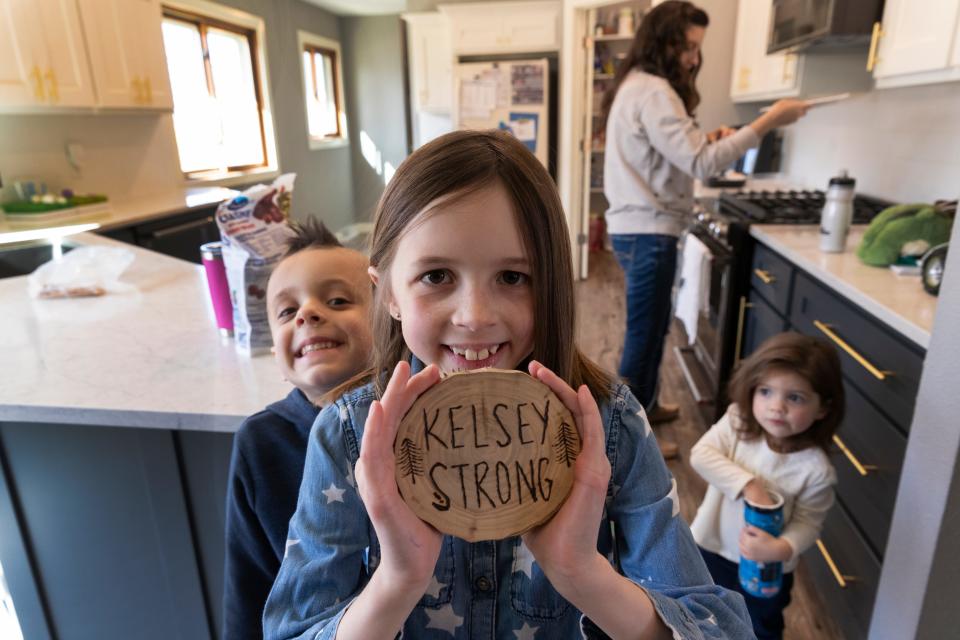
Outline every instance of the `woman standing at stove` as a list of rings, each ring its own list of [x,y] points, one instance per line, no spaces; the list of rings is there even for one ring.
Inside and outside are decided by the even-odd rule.
[[[809,107],[800,100],[778,100],[763,116],[736,131],[725,126],[708,133],[701,130],[693,117],[700,98],[695,82],[702,63],[701,47],[709,21],[707,14],[689,2],[669,0],[653,8],[643,18],[627,55],[618,68],[612,85],[602,99],[606,136],[604,168],[604,192],[610,204],[605,217],[616,257],[625,273],[627,321],[625,343],[619,371],[645,409],[652,424],[677,418],[679,407],[657,403],[659,368],[671,314],[671,293],[676,269],[678,237],[687,225],[693,206],[693,180],[724,170],[774,128],[795,122]],[[662,447],[666,458],[675,453],[675,444]]]

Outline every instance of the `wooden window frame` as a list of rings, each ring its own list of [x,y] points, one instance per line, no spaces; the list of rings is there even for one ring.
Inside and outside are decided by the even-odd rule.
[[[318,53],[330,56],[332,62],[334,101],[336,116],[337,133],[317,136],[311,134],[309,128],[309,115],[305,113],[308,144],[311,150],[343,147],[349,145],[349,127],[346,114],[346,98],[343,86],[342,49],[338,41],[301,30],[298,33],[298,54],[303,65],[304,53],[310,53],[310,72],[312,87],[303,86],[305,109],[310,109],[305,100],[309,97],[307,92],[312,90],[314,97],[317,96],[316,60],[313,54]]]
[[[197,27],[200,35],[207,89],[210,97],[217,97],[207,43],[208,30],[212,27],[231,32],[246,37],[250,53],[261,145],[263,162],[258,164],[230,165],[226,168],[227,174],[246,173],[273,168],[267,142],[267,134],[264,118],[265,104],[260,69],[257,30],[220,19],[180,8],[163,5],[162,10],[162,19],[169,19],[191,24]],[[208,176],[222,174],[222,169],[218,168],[204,169],[182,173],[190,181]]]

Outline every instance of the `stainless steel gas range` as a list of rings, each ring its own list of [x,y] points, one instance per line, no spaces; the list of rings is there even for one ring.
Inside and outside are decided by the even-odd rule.
[[[741,334],[745,306],[749,285],[754,243],[749,234],[750,224],[819,224],[825,196],[823,191],[793,190],[745,190],[734,192],[722,192],[718,198],[703,198],[695,213],[695,221],[690,231],[708,247],[709,275],[708,292],[698,317],[696,339],[692,345],[674,348],[684,376],[707,424],[711,424],[722,415],[727,405],[726,388],[728,379],[739,356],[738,338]],[[892,203],[858,194],[854,201],[854,224],[866,224],[878,213]],[[680,343],[688,343],[685,335]]]

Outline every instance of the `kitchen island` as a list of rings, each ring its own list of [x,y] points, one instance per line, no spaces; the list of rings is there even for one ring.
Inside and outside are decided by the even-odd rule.
[[[202,267],[93,234],[65,237],[65,244],[121,246],[136,256],[120,279],[134,289],[95,298],[36,300],[27,295],[27,277],[0,279],[0,348],[4,365],[0,372],[0,559],[25,638],[218,638],[221,622],[224,503],[232,435],[243,419],[289,392],[270,355],[249,358],[237,352],[231,340],[219,337]]]

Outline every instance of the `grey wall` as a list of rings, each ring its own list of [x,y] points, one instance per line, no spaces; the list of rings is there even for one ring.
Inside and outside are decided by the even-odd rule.
[[[954,225],[951,242],[954,248],[948,259],[920,385],[877,597],[869,636],[873,640],[901,640],[911,638],[944,638],[956,636],[956,609],[960,562],[957,546],[960,535],[960,475],[957,462],[960,451],[960,396],[957,391],[960,372],[960,277],[960,225]],[[958,187],[955,181],[952,194],[957,197]]]
[[[105,193],[117,201],[181,189],[185,186],[180,172],[171,115],[144,114],[124,115],[103,113],[76,115],[0,115],[0,172],[6,185],[18,178],[34,178],[48,182],[51,187],[71,187],[78,191]],[[281,171],[298,173],[293,202],[294,216],[318,213],[335,229],[353,220],[353,194],[349,149],[308,150],[305,109],[296,34],[297,28],[339,40],[339,20],[328,12],[297,0],[222,0],[222,3],[262,17],[266,26],[268,76]],[[85,150],[84,168],[78,173],[67,162],[63,149],[67,142],[81,143]]]
[[[390,175],[407,155],[407,130],[406,91],[404,79],[405,53],[402,40],[404,26],[398,15],[369,17],[343,17],[340,21],[344,59],[345,91],[347,98],[349,127],[352,141],[351,150],[354,210],[356,220],[372,220],[377,202]]]

